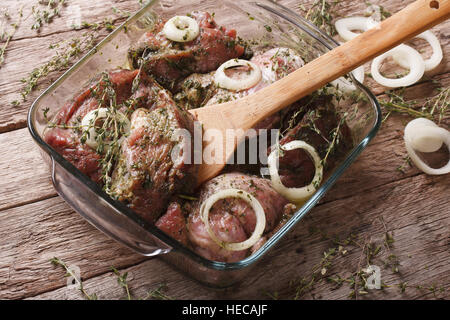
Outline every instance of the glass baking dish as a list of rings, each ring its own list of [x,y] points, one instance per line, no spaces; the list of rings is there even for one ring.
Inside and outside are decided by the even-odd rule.
[[[378,131],[381,123],[380,109],[377,100],[371,92],[349,74],[348,79],[356,85],[359,97],[356,108],[354,103],[339,105],[345,111],[352,112],[352,118],[347,123],[351,131],[354,147],[346,156],[344,160],[338,163],[313,196],[299,208],[292,218],[273,235],[257,252],[243,260],[233,263],[211,261],[200,256],[167,235],[154,226],[147,223],[122,203],[112,199],[95,183],[79,171],[46,143],[43,139],[43,134],[46,124],[42,110],[49,107],[48,116],[52,117],[68,98],[73,96],[75,88],[79,88],[101,71],[117,67],[127,67],[127,50],[145,31],[155,20],[157,16],[168,18],[174,15],[183,15],[195,10],[202,10],[215,14],[215,19],[219,25],[236,29],[239,36],[245,39],[257,39],[266,45],[290,47],[300,53],[307,63],[339,44],[300,16],[286,8],[267,0],[251,1],[217,0],[207,0],[151,1],[108,36],[48,88],[31,106],[28,116],[28,128],[33,138],[40,148],[44,161],[49,165],[54,186],[60,196],[76,211],[97,228],[124,245],[145,256],[154,256],[158,255],[183,272],[205,284],[216,287],[227,287],[243,279],[248,272],[305,216],[324,195],[361,152]]]

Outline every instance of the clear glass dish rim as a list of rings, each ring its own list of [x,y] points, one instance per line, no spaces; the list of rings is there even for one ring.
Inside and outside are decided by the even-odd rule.
[[[181,244],[154,226],[147,223],[122,203],[111,198],[95,183],[59,154],[42,139],[36,129],[33,122],[33,114],[41,99],[50,93],[84,62],[88,59],[113,38],[129,24],[140,18],[157,0],[151,0],[144,6],[103,39],[55,81],[44,91],[39,96],[30,107],[27,117],[27,126],[32,137],[38,145],[55,161],[72,175],[119,212],[126,216],[139,225],[152,235],[158,238],[169,246],[175,251],[181,252],[206,267],[217,270],[237,270],[245,268],[259,261],[273,246],[279,242],[284,235],[306,215],[325,194],[336,181],[376,135],[381,125],[382,120],[380,106],[375,96],[367,87],[360,83],[350,73],[349,75],[360,90],[366,94],[376,114],[376,119],[373,126],[365,138],[358,143],[340,165],[335,169],[333,173],[301,208],[257,251],[248,257],[240,261],[231,263],[214,261],[204,258]],[[333,39],[310,22],[290,9],[270,1],[271,6],[277,7],[281,11],[276,11],[269,7],[263,7],[301,29],[330,50],[339,44]],[[282,10],[305,23],[310,29],[305,28],[282,13]]]

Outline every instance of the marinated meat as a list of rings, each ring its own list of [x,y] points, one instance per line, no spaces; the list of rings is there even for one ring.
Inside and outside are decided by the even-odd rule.
[[[107,72],[95,78],[88,86],[62,107],[53,120],[51,128],[46,131],[44,140],[66,159],[81,171],[95,181],[101,184],[101,171],[99,163],[101,156],[95,151],[80,141],[82,135],[82,131],[80,127],[81,120],[88,112],[105,106],[109,101],[102,100],[105,88],[108,84],[115,93],[117,104],[123,104],[132,94],[132,83],[138,73],[137,69],[133,71],[119,69]],[[144,80],[140,86],[146,86],[147,82]]]
[[[212,105],[238,99],[260,90],[265,87],[284,77],[304,65],[303,60],[292,49],[286,48],[274,48],[267,51],[255,55],[249,60],[260,68],[262,75],[261,81],[257,84],[249,89],[238,92],[231,92],[225,89],[218,88],[214,96],[205,105]]]
[[[248,250],[234,251],[225,250],[212,240],[207,231],[205,226],[200,217],[200,204],[213,194],[221,190],[232,188],[243,190],[253,195],[261,204],[264,209],[266,217],[266,226],[264,232],[270,232],[277,224],[283,214],[284,208],[288,205],[288,201],[274,190],[271,186],[270,181],[265,179],[240,173],[228,173],[219,176],[205,183],[199,192],[199,200],[194,207],[188,219],[188,237],[194,250],[204,257],[218,261],[224,261],[228,262],[239,261],[248,254]],[[256,216],[253,210],[245,201],[235,198],[219,200],[212,208],[209,214],[210,224],[212,230],[220,240],[227,242],[242,242],[251,236],[256,224]]]
[[[56,114],[45,133],[45,141],[81,171],[103,187],[110,196],[126,204],[145,220],[207,259],[226,262],[240,261],[257,250],[290,219],[296,207],[273,189],[270,180],[251,175],[255,173],[260,174],[261,164],[228,165],[221,175],[207,182],[196,191],[198,166],[191,163],[193,154],[194,120],[187,110],[238,99],[255,92],[286,76],[303,65],[301,57],[289,48],[276,48],[250,56],[248,50],[236,38],[236,31],[219,27],[209,13],[195,12],[191,14],[200,26],[199,37],[189,42],[179,43],[168,40],[162,32],[163,22],[159,21],[152,31],[147,32],[128,53],[133,70],[115,70],[104,72],[94,79]],[[325,175],[333,168],[337,160],[347,153],[352,145],[349,129],[330,101],[331,97],[313,94],[257,124],[254,129],[278,128],[282,133],[281,146],[293,140],[302,140],[313,146],[325,163]],[[226,250],[211,238],[200,216],[200,207],[205,200],[219,191],[232,188],[251,193],[262,205],[266,218],[265,230],[261,238],[250,248],[239,251]],[[241,199],[231,197],[215,202],[209,213],[210,226],[217,238],[224,242],[235,243],[242,242],[249,238],[255,229],[256,216],[251,206]],[[115,135],[115,145],[86,144],[86,131],[80,123],[88,113],[99,108],[107,108],[114,118],[119,112],[130,120],[129,130]],[[239,57],[249,59],[259,67],[262,73],[262,80],[251,88],[237,92],[217,87],[213,80],[215,71],[223,62]],[[280,174],[283,184],[288,187],[299,187],[311,183],[315,170],[313,162],[303,150],[284,151],[280,159]],[[95,133],[97,137],[117,129],[107,121],[97,119],[94,125],[104,124]],[[226,74],[235,78],[246,74],[249,70],[242,66],[225,70]],[[187,201],[181,200],[181,194],[192,194],[199,199]],[[272,150],[263,146],[258,146],[264,155]]]
[[[230,91],[222,88],[218,88],[214,83],[214,72],[203,74],[192,74],[183,81],[181,86],[181,90],[176,96],[176,101],[188,106],[188,109],[193,109],[208,105],[218,104],[229,101],[238,99],[257,91],[282,78],[288,74],[303,66],[304,62],[292,49],[286,48],[274,48],[267,51],[260,53],[254,55],[250,60],[260,68],[262,74],[262,78],[260,82],[251,88],[237,92]],[[233,69],[226,71],[233,77]]]
[[[176,202],[172,202],[169,206],[165,214],[160,217],[155,224],[155,226],[184,245],[188,247],[188,241],[186,223],[186,219],[183,211],[180,204]]]
[[[90,86],[60,110],[53,120],[56,126],[48,131],[45,136],[46,141],[81,171],[100,184],[104,184],[101,164],[104,154],[93,149],[82,141],[83,130],[80,126],[81,121],[88,112],[103,107],[108,107],[112,100],[115,100],[116,108],[124,114],[131,114],[131,132],[122,144],[118,162],[114,169],[109,193],[121,201],[125,202],[145,219],[153,223],[166,209],[168,200],[172,194],[181,190],[185,192],[192,191],[196,183],[197,167],[188,163],[190,159],[184,159],[191,151],[192,142],[187,140],[193,138],[193,119],[191,115],[176,106],[170,94],[152,79],[136,70],[115,70],[96,78]],[[177,136],[177,129],[184,129],[191,134],[190,138],[185,135]],[[178,154],[171,151],[176,147],[180,150]]]
[[[274,48],[267,51],[254,55],[250,60],[260,68],[262,74],[262,78],[260,82],[249,89],[237,92],[230,91],[222,88],[218,88],[214,83],[214,72],[206,74],[193,74],[185,79],[181,85],[181,90],[175,97],[176,101],[188,109],[193,109],[209,105],[218,104],[241,98],[257,91],[284,77],[288,74],[303,66],[304,62],[292,49],[286,48]],[[292,108],[286,108],[285,110],[262,121],[254,129],[269,129],[275,127],[279,122],[283,114]],[[233,69],[228,71],[232,77]]]
[[[131,131],[128,137],[123,141],[120,156],[112,176],[111,194],[127,204],[147,221],[154,223],[167,207],[170,197],[178,192],[193,192],[196,185],[198,166],[193,164],[189,156],[193,154],[193,119],[191,115],[182,109],[177,107],[165,89],[159,89],[155,104],[151,109],[138,109],[131,115]],[[190,135],[181,134],[183,129]]]
[[[352,147],[350,131],[347,125],[338,114],[330,102],[325,99],[321,99],[321,104],[308,111],[297,125],[288,131],[280,141],[280,146],[294,140],[302,140],[314,147],[322,160],[326,158],[324,165],[325,174],[329,172],[335,165],[338,159],[342,158]],[[296,149],[289,151],[284,151],[282,156],[279,160],[279,172],[282,183],[288,187],[300,187],[309,184],[313,179],[315,172],[315,167],[313,162],[309,155],[302,149]],[[336,139],[333,138],[335,133],[337,133]]]
[[[203,12],[194,12],[190,15],[199,23],[200,32],[198,36],[192,41],[184,43],[179,43],[168,40],[161,31],[164,25],[162,21],[155,26],[155,30],[146,33],[138,42],[135,48],[129,50],[129,58],[133,67],[137,69],[141,68],[151,75],[166,88],[174,89],[176,81],[193,73],[206,73],[215,70],[225,61],[242,56],[245,51],[244,47],[237,43],[235,30],[227,30],[223,27],[216,24],[213,18],[209,13]]]

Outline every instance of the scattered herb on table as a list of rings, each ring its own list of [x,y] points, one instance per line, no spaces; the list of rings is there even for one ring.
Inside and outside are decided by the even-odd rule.
[[[32,72],[25,78],[21,79],[21,82],[25,85],[20,94],[21,94],[23,101],[26,101],[27,96],[36,88],[40,80],[54,71],[61,71],[67,69],[70,65],[72,59],[80,56],[95,45],[95,38],[93,34],[84,33],[81,37],[62,41],[49,47],[50,49],[54,49],[56,52],[54,56],[46,63],[32,70]]]
[[[97,296],[95,293],[90,295],[91,294],[88,294],[84,288],[82,280],[76,276],[74,272],[69,267],[65,262],[60,259],[56,257],[55,257],[50,260],[50,261],[53,265],[57,266],[61,266],[66,272],[66,277],[72,277],[78,286],[78,288],[80,291],[84,296],[86,298],[89,300],[97,300]]]
[[[64,40],[50,46],[50,49],[55,49],[55,55],[47,62],[34,69],[29,75],[21,80],[25,85],[21,92],[22,100],[26,101],[27,96],[37,87],[39,81],[54,71],[62,71],[69,68],[74,59],[80,57],[95,46],[99,37],[98,31],[103,30],[103,29],[109,32],[115,29],[115,20],[105,18],[102,22],[96,23],[92,23],[84,22],[80,28],[85,28],[93,30],[95,32],[85,32],[80,37],[76,37],[70,40]],[[19,101],[16,100],[11,102],[15,106],[20,105]]]
[[[125,289],[127,296],[127,300],[132,300],[132,299],[127,281],[128,272],[126,272],[122,274],[115,268],[113,267],[111,267],[112,270],[117,277],[117,281],[120,286]]]
[[[328,34],[332,36],[337,34],[333,21],[333,14],[336,15],[336,12],[333,11],[335,7],[341,0],[335,0],[331,2],[324,0],[315,0],[309,9],[306,9],[303,4],[299,5],[299,9],[304,13],[304,18],[310,21],[320,29],[324,31]]]
[[[44,5],[46,7],[36,6],[32,6],[32,14],[34,19],[34,23],[30,28],[39,32],[41,28],[44,24],[48,24],[52,22],[54,18],[60,15],[60,9],[65,5],[65,0],[39,0],[37,4]]]
[[[82,280],[76,276],[74,272],[65,262],[58,258],[54,256],[50,261],[53,265],[57,266],[61,266],[66,272],[66,277],[72,277],[78,286],[78,288],[85,298],[89,300],[98,300],[97,294],[88,294],[84,288]],[[158,285],[156,289],[149,290],[146,295],[142,298],[139,299],[142,300],[155,299],[160,300],[173,300],[173,298],[165,294],[163,291],[167,289],[167,285],[164,283]],[[112,272],[117,276],[117,281],[120,287],[124,288],[127,296],[127,300],[132,300],[133,298],[130,292],[129,287],[127,280],[128,272],[120,273],[115,267],[111,267]]]
[[[18,21],[10,24],[11,28],[12,26],[12,31],[8,32],[7,32],[2,23],[2,28],[0,32],[0,41],[2,41],[6,39],[5,43],[0,48],[0,69],[5,59],[5,53],[8,46],[13,36],[14,36],[22,21],[23,15],[23,4],[20,8],[18,13],[19,17]],[[9,11],[5,11],[3,15],[4,19],[8,21],[12,18],[10,16],[8,12]]]
[[[146,297],[143,298],[143,300],[153,299],[160,300],[173,300],[175,299],[165,294],[165,293],[162,291],[167,289],[167,285],[165,283],[158,285],[158,288],[151,290],[148,291]]]

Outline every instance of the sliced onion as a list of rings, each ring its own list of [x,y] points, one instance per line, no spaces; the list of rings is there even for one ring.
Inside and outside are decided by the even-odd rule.
[[[166,38],[173,41],[178,42],[188,42],[194,40],[199,34],[200,30],[197,21],[192,18],[185,16],[175,16],[168,20],[165,24],[162,31]]]
[[[230,188],[228,189],[222,190],[212,195],[203,202],[200,208],[200,216],[211,238],[220,246],[229,251],[239,251],[247,249],[253,246],[261,237],[264,231],[266,224],[266,219],[263,207],[257,199],[247,192],[239,189]],[[212,207],[218,200],[225,199],[230,197],[239,198],[247,202],[254,210],[256,217],[256,223],[255,228],[251,236],[245,241],[237,243],[232,243],[221,241],[212,230],[209,223],[209,212]]]
[[[413,84],[420,80],[424,74],[425,68],[424,62],[421,56],[416,50],[409,46],[402,44],[375,58],[372,63],[371,68],[371,73],[374,80],[380,84],[387,87],[391,87],[391,88],[408,86]],[[408,66],[410,71],[407,75],[401,78],[392,79],[384,77],[380,74],[379,70],[381,63],[385,58],[389,56],[393,56],[395,54],[402,57],[408,62]]]
[[[318,185],[321,183],[323,175],[323,168],[320,157],[314,147],[301,140],[294,140],[280,147],[286,151],[297,149],[304,149],[311,157],[315,166],[315,175],[310,184],[304,187],[298,188],[291,188],[285,187],[282,183],[279,175],[277,166],[279,155],[278,149],[274,149],[270,154],[268,158],[268,166],[273,188],[279,193],[289,200],[292,201],[303,201],[312,195],[316,190]]]
[[[443,143],[441,139],[431,136],[427,136],[423,134],[425,132],[420,128],[427,127],[438,127],[433,121],[423,118],[411,120],[405,128],[405,138],[408,139],[414,149],[418,151],[426,153],[430,152],[434,152],[440,149]]]
[[[260,68],[255,64],[249,61],[240,59],[232,59],[224,63],[219,67],[215,73],[214,81],[218,87],[230,90],[237,91],[245,90],[254,86],[261,80],[262,76]],[[250,68],[250,71],[246,78],[242,79],[234,79],[229,77],[225,74],[225,70],[232,67],[238,67],[240,66],[245,66]]]
[[[360,34],[350,31],[353,30],[358,30],[363,32],[374,26],[366,17],[350,17],[346,18],[340,19],[335,22],[335,28],[339,35],[344,41],[348,41],[354,38]]]
[[[430,58],[424,60],[425,66],[425,72],[433,69],[439,65],[443,58],[443,54],[442,49],[440,43],[438,39],[431,31],[428,30],[415,37],[426,40],[430,45],[432,49],[433,53]],[[398,64],[404,68],[408,68],[409,65],[405,58],[396,54],[395,53],[392,57]]]
[[[341,77],[331,82],[332,85],[336,87],[340,90],[344,92],[351,92],[356,90],[357,89],[355,85],[350,81],[343,77]],[[357,80],[361,83],[363,83],[365,74],[364,73],[364,66],[360,66],[351,72],[355,78]]]
[[[97,134],[95,126],[96,121],[100,119],[106,119],[109,112],[110,112],[108,108],[101,108],[88,112],[82,120],[81,124],[83,128],[86,128],[87,134],[86,144],[91,148],[96,149],[98,145],[97,139]],[[123,129],[125,134],[130,131],[131,124],[127,117],[122,113],[116,112],[117,121],[124,123]]]
[[[406,149],[411,159],[417,167],[419,169],[427,174],[434,175],[446,174],[450,172],[450,160],[443,168],[435,169],[430,167],[416,154],[415,150],[426,153],[430,152],[434,152],[440,149],[443,143],[445,143],[450,151],[450,132],[443,128],[438,127],[435,123],[427,119],[420,118],[411,121],[405,128],[404,137]]]

